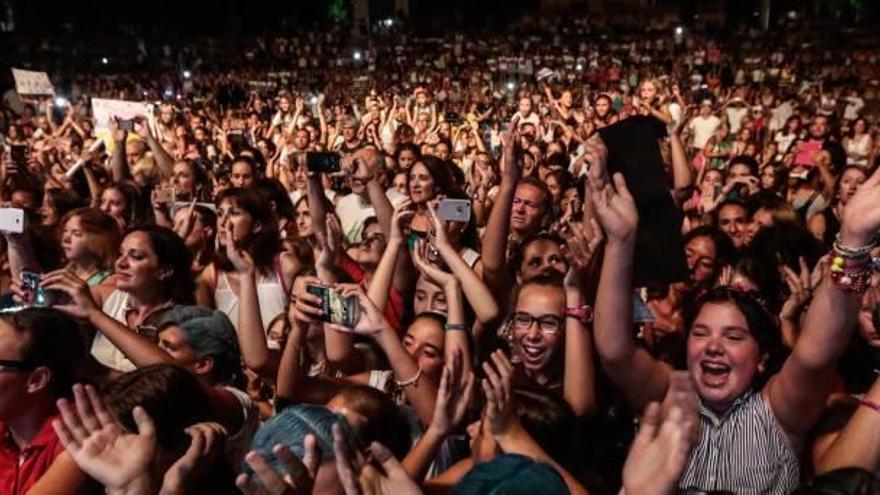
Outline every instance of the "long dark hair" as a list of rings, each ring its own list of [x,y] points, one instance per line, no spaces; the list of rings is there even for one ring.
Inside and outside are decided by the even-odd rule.
[[[182,239],[171,229],[155,225],[145,225],[130,232],[143,232],[147,237],[151,246],[157,257],[159,266],[171,268],[171,276],[161,282],[163,293],[170,295],[171,300],[177,304],[194,304],[195,281],[191,272],[192,256]]]
[[[277,223],[273,219],[270,203],[265,195],[252,188],[229,188],[218,195],[216,202],[218,206],[225,200],[229,200],[233,202],[240,208],[250,214],[254,222],[261,225],[260,231],[251,234],[245,247],[259,269],[265,272],[273,266],[275,256],[281,251],[281,246]],[[225,249],[218,249],[215,256],[218,267],[224,271],[234,271],[233,266],[226,256]]]

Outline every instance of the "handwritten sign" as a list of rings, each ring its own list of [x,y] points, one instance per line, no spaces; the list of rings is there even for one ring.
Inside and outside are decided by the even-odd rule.
[[[113,118],[118,118],[123,120],[127,120],[141,118],[147,119],[148,111],[146,104],[138,102],[120,100],[102,99],[94,98],[91,100],[93,113],[95,120],[95,133],[97,138],[105,143],[105,149],[110,153],[116,145],[111,136],[110,123]],[[128,136],[128,140],[137,139],[137,134],[129,132]]]
[[[21,95],[46,95],[51,96],[55,94],[54,88],[46,72],[33,71],[11,68],[16,86],[16,91]]]

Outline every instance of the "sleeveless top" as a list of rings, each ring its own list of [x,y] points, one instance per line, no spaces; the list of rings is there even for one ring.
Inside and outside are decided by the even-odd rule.
[[[287,295],[278,272],[273,270],[269,275],[259,274],[257,278],[257,293],[263,327],[266,330],[276,316],[286,311],[287,305]],[[226,273],[221,271],[217,278],[217,283],[214,293],[216,309],[227,315],[234,326],[238,330],[238,320],[239,296],[231,289]],[[280,345],[277,341],[269,340],[269,349],[280,349]]]
[[[89,287],[95,287],[101,284],[105,280],[113,274],[113,270],[104,270],[95,273],[88,278],[86,282]]]
[[[135,370],[136,366],[114,345],[101,333],[99,332],[94,336],[91,348],[91,354],[98,362],[107,367],[122,372],[130,372]],[[130,306],[128,293],[118,290],[114,290],[106,299],[102,307],[103,312],[115,320],[127,326],[126,313]]]
[[[691,454],[687,467],[679,483],[679,489],[697,488],[705,491],[720,490],[739,494],[787,494],[796,489],[799,481],[799,461],[798,456],[761,393],[749,392],[738,399],[721,418],[703,406],[700,413],[702,431],[698,444]]]

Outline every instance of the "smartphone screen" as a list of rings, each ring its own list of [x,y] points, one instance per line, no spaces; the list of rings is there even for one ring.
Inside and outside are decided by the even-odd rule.
[[[329,323],[340,325],[346,328],[354,328],[358,321],[360,307],[356,296],[343,297],[334,289],[325,285],[315,284],[309,284],[307,287],[307,293],[320,297],[322,301],[321,309],[323,310],[322,320]]]
[[[471,217],[471,204],[469,200],[463,199],[442,199],[437,206],[437,214],[440,219],[446,221],[452,221],[465,223],[469,221]]]
[[[312,172],[323,173],[334,173],[340,171],[340,156],[338,153],[326,152],[308,152],[306,155],[307,169]]]

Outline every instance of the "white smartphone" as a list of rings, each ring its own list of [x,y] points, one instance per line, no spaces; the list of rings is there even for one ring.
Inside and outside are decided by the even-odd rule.
[[[471,215],[471,204],[469,200],[463,199],[442,199],[437,206],[437,214],[440,219],[445,221],[466,222],[470,221]]]
[[[24,210],[17,208],[0,208],[0,231],[20,234],[24,232]]]

